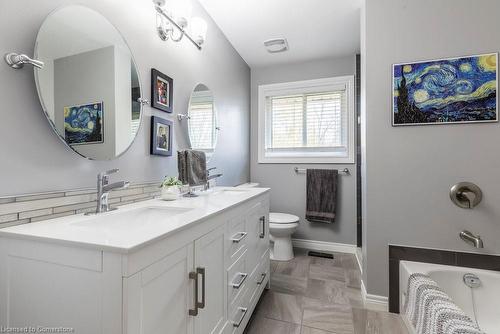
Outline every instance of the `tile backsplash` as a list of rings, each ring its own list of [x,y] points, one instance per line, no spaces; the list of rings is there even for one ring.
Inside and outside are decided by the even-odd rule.
[[[95,211],[96,205],[96,188],[92,189],[86,189],[61,191],[6,197],[0,197],[0,228],[50,219],[65,216]],[[126,189],[111,191],[109,195],[109,202],[111,206],[118,206],[146,200],[159,196],[160,192],[159,186],[160,182],[150,182],[146,183],[134,184]]]

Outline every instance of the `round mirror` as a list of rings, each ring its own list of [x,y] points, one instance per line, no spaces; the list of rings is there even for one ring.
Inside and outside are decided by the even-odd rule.
[[[188,111],[188,130],[191,149],[204,151],[207,155],[207,158],[210,158],[214,151],[216,146],[218,129],[217,124],[217,113],[214,104],[214,98],[210,89],[205,84],[197,84],[191,95]]]
[[[45,113],[51,125],[60,138],[74,151],[87,158],[97,160],[107,160],[115,158],[125,152],[132,143],[137,133],[141,120],[141,104],[139,100],[141,93],[139,76],[131,52],[124,39],[114,26],[104,16],[84,6],[74,5],[61,8],[50,14],[43,23],[38,33],[35,48],[35,58],[44,62],[44,69],[35,69],[35,80],[40,100]]]

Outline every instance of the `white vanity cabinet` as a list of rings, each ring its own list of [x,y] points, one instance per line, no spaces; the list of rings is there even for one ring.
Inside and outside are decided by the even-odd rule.
[[[122,253],[104,249],[89,249],[89,245],[54,244],[49,240],[34,240],[20,239],[0,233],[0,326],[9,327],[37,326],[74,328],[74,333],[83,334],[213,334],[238,334],[242,333],[269,278],[269,243],[268,224],[269,196],[267,191],[262,191],[228,208],[144,245]]]

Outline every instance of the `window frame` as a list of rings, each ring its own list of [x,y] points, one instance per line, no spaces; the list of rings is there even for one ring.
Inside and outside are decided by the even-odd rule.
[[[354,163],[355,132],[354,79],[354,75],[343,76],[326,78],[282,83],[259,85],[258,88],[258,163],[262,164],[271,163],[319,163],[350,164]],[[345,94],[347,113],[347,156],[337,156],[330,150],[317,151],[305,154],[309,149],[305,148],[294,153],[292,148],[289,152],[285,152],[280,156],[266,156],[266,136],[268,136],[266,129],[266,123],[268,116],[266,112],[266,101],[267,97],[274,96],[313,93],[333,91],[345,89]]]

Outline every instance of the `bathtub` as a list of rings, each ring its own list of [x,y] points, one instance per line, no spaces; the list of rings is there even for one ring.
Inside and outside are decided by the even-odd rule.
[[[474,319],[474,314],[471,289],[463,283],[463,275],[467,273],[472,273],[480,278],[482,285],[473,289],[474,299],[477,317],[477,321],[482,331],[488,334],[500,334],[500,272],[494,271],[425,263],[406,261],[400,261],[400,289],[399,293],[400,299],[400,312],[403,314],[408,281],[409,276],[413,273],[421,273],[429,275],[453,300],[473,321]],[[411,332],[414,328],[404,319]]]

